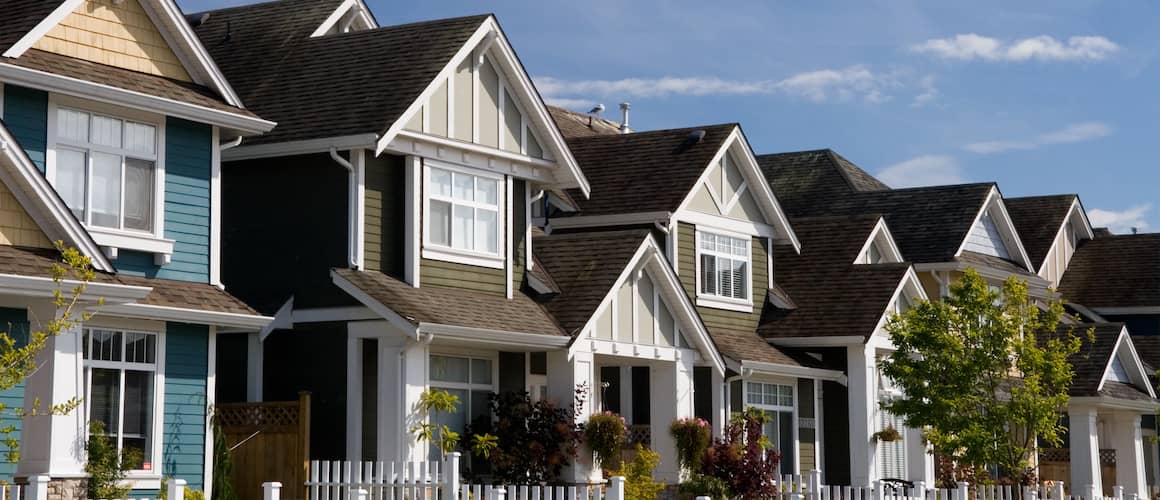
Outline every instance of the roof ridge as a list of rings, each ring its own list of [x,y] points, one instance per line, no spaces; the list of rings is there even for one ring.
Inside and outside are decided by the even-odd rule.
[[[1056,194],[1034,195],[1011,197],[1004,197],[1004,201],[1017,200],[1045,199],[1048,198],[1077,198],[1080,196],[1076,193],[1066,193],[1062,194]]]
[[[327,0],[267,0],[258,2],[200,11],[184,13],[185,16],[194,16],[204,14],[210,14],[218,12],[234,11],[272,6],[275,4],[279,4],[299,2],[306,3],[315,3]],[[341,4],[343,0],[329,0],[337,4]]]
[[[635,137],[655,135],[665,133],[699,130],[704,129],[714,129],[726,127],[740,127],[739,123],[733,122],[731,123],[721,123],[709,125],[704,125],[663,129],[658,129],[642,131],[635,131],[625,134],[616,134],[598,135],[568,138],[568,141],[578,140],[585,140],[601,138],[607,139],[617,137]]]

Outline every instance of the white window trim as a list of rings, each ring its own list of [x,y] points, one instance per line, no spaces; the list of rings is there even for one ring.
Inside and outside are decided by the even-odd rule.
[[[126,480],[136,489],[150,488],[160,484],[162,476],[164,413],[165,399],[164,395],[166,363],[165,358],[167,337],[164,322],[149,322],[119,319],[115,321],[92,321],[84,324],[82,330],[100,329],[118,331],[124,333],[139,333],[152,334],[156,336],[153,388],[152,448],[150,452],[150,463],[154,465],[152,470],[134,470],[126,472]],[[91,382],[87,372],[91,367],[121,369],[128,368],[145,370],[148,365],[120,362],[107,362],[86,360],[83,355],[84,345],[76,355],[81,361],[84,398],[81,405],[87,422],[90,420],[90,398]],[[83,431],[83,436],[87,440],[89,435],[87,426]],[[78,341],[83,342],[85,337],[81,335]]]
[[[156,143],[154,166],[153,228],[151,232],[99,227],[81,222],[97,244],[108,249],[105,253],[116,256],[116,249],[134,250],[155,254],[155,262],[166,263],[172,255],[175,241],[164,238],[164,196],[166,177],[165,157],[166,131],[166,120],[164,116],[51,93],[48,100],[46,144],[45,177],[55,187],[57,164],[57,116],[59,108],[63,107],[151,125],[155,127]]]
[[[718,309],[749,313],[753,312],[753,285],[752,274],[753,264],[752,240],[753,236],[741,233],[700,226],[695,227],[695,271],[696,305]],[[739,299],[703,293],[701,285],[702,274],[701,269],[701,257],[702,253],[701,242],[703,233],[710,233],[716,235],[745,240],[749,243],[747,251],[749,261],[746,270],[747,298]]]
[[[504,269],[506,261],[505,255],[508,244],[505,240],[507,226],[505,218],[505,208],[508,204],[508,188],[505,176],[460,166],[447,162],[423,158],[423,175],[421,180],[423,209],[422,224],[422,236],[423,246],[421,254],[423,258],[497,269]],[[435,168],[497,181],[497,215],[498,237],[497,254],[459,249],[433,244],[430,239],[430,228],[429,219],[431,199],[428,185],[432,168]]]

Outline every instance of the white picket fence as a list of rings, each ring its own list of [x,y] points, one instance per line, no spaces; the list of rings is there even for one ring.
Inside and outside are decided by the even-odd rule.
[[[1113,496],[1105,496],[1091,486],[1066,494],[1063,482],[1056,482],[1050,487],[1042,485],[1036,487],[987,485],[971,486],[963,481],[953,489],[928,488],[925,483],[920,481],[911,486],[898,485],[883,481],[877,481],[869,488],[822,485],[818,470],[805,475],[786,475],[778,481],[774,495],[781,500],[1145,500],[1131,494],[1125,496],[1123,487],[1115,486]]]
[[[0,488],[0,500],[48,500],[50,477],[43,475],[29,476],[27,485],[7,485]],[[187,481],[183,479],[172,479],[167,482],[166,500],[184,500]],[[130,500],[157,500],[137,497]]]

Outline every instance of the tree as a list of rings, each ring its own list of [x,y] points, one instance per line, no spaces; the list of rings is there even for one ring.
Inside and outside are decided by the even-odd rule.
[[[892,317],[885,328],[897,350],[881,363],[881,369],[902,391],[905,396],[883,404],[884,409],[903,418],[908,427],[921,429],[936,454],[982,470],[982,466],[996,465],[1003,477],[1019,482],[1034,478],[1028,463],[1037,438],[1053,446],[1060,446],[1064,430],[1059,417],[1068,404],[1068,393],[1074,373],[1068,358],[1078,352],[1082,342],[1071,330],[1058,327],[1064,313],[1061,301],[1053,299],[1037,303],[1028,297],[1026,283],[1013,277],[1006,280],[1000,290],[993,289],[975,270],[967,270],[960,280],[950,286],[950,296],[939,302],[922,301],[903,313]],[[945,481],[963,478],[939,478]]]

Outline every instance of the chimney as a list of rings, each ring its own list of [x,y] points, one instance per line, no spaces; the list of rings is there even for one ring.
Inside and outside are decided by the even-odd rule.
[[[1133,235],[1138,234],[1138,227],[1133,226],[1133,227],[1130,228]]]
[[[632,132],[629,126],[629,111],[631,108],[631,104],[628,102],[622,102],[619,106],[622,113],[622,122],[620,125],[619,130],[621,134],[626,134]]]

